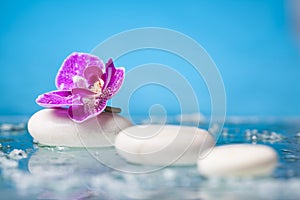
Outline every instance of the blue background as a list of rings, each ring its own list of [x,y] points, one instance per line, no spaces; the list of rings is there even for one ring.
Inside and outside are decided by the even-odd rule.
[[[268,116],[300,116],[300,90],[299,86],[300,64],[300,54],[292,8],[291,1],[277,0],[253,0],[157,1],[81,1],[77,0],[63,1],[56,0],[30,1],[13,1],[3,0],[0,6],[0,64],[1,68],[0,83],[0,115],[29,115],[41,108],[35,104],[35,99],[39,94],[55,89],[54,80],[57,71],[65,57],[74,51],[89,52],[98,44],[113,35],[129,29],[145,27],[160,27],[172,29],[183,33],[193,38],[206,49],[217,65],[223,78],[227,96],[227,115]],[[169,114],[176,114],[178,110],[178,103],[170,103],[175,99],[170,92],[161,92],[162,88],[157,88],[155,86],[142,89],[134,94],[130,102],[132,114],[145,114],[151,105],[156,103],[165,105]],[[153,62],[165,64],[181,72],[187,64],[171,55],[159,52],[148,50],[130,54],[120,59],[116,63],[125,67],[129,70],[143,63]],[[197,82],[193,70],[185,70],[184,76],[191,81],[199,98],[202,113],[209,113],[210,107],[209,95],[203,82]]]

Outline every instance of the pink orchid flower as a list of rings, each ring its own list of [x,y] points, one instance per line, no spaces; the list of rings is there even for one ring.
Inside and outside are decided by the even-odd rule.
[[[90,54],[74,52],[65,59],[56,77],[56,84],[57,90],[40,95],[36,100],[36,103],[44,107],[59,107],[68,108],[68,114],[72,120],[79,123],[96,116],[103,112],[106,106],[108,100],[112,98],[119,90],[123,82],[125,74],[124,68],[116,68],[111,58],[105,65],[102,60],[95,56]]]

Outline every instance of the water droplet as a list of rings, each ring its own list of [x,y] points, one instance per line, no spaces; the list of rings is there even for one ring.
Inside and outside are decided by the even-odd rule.
[[[13,125],[11,124],[3,124],[0,126],[0,130],[3,131],[9,131],[13,130]]]
[[[227,137],[228,135],[228,129],[223,129],[222,135],[224,136],[222,137]]]
[[[257,143],[258,137],[256,135],[252,135],[251,139],[253,144],[256,144]]]
[[[8,157],[15,160],[19,160],[25,158],[29,157],[28,156],[26,152],[22,150],[18,149],[16,149],[12,150],[9,154]]]
[[[280,150],[284,153],[292,153],[292,151],[288,149],[282,149]]]
[[[284,157],[286,161],[290,162],[294,162],[298,160],[300,158],[296,156],[291,154],[289,154]]]
[[[26,124],[25,123],[22,123],[18,124],[14,126],[14,130],[19,131],[20,130],[24,130],[26,126]]]
[[[58,146],[57,145],[56,150],[60,151],[64,151],[65,149],[66,148],[62,146]]]
[[[257,129],[253,129],[251,132],[253,133],[251,134],[257,134],[258,132],[258,130]]]
[[[251,132],[248,128],[245,132],[245,136],[248,138],[252,137],[251,136]]]

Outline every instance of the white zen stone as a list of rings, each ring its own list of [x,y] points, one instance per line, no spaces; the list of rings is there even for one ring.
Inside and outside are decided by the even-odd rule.
[[[234,144],[230,145],[226,145],[215,147],[211,152],[207,152],[207,155],[203,158],[198,159],[198,169],[201,175],[208,176],[218,177],[231,176],[267,176],[271,174],[276,167],[278,158],[277,153],[270,147],[265,145],[243,144]]]
[[[96,117],[80,123],[73,122],[68,116],[66,109],[44,109],[37,112],[29,119],[28,124],[28,130],[34,140],[43,145],[56,146],[81,147],[105,147],[114,145],[115,138],[119,131],[132,125],[130,121],[120,115],[106,112],[102,113]]]
[[[149,165],[165,166],[168,165],[195,165],[199,156],[202,152],[214,146],[215,142],[214,138],[205,130],[194,127],[167,125],[144,125],[142,126],[133,126],[123,130],[118,134],[115,142],[115,146],[118,153],[121,156],[131,163]]]

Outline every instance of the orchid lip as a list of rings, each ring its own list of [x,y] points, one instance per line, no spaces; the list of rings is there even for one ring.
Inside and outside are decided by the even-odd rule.
[[[83,88],[73,88],[71,91],[72,95],[77,95],[85,97],[86,96],[93,96],[97,94],[97,93],[94,92],[90,90]]]

